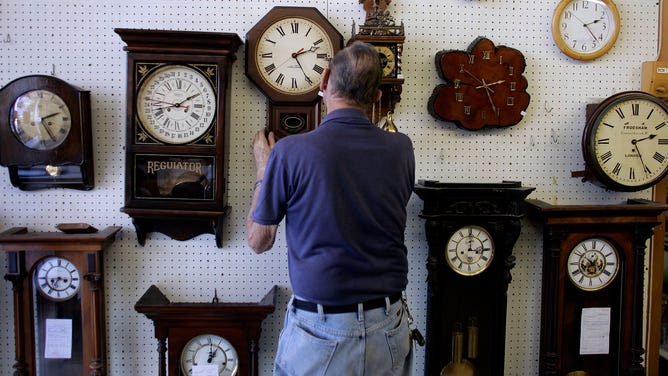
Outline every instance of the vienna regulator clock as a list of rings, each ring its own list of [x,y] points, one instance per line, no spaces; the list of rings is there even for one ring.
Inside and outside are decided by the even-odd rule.
[[[268,99],[268,121],[267,130],[274,132],[277,138],[313,130],[320,122],[321,116],[320,99],[318,95],[322,75],[330,60],[342,47],[343,37],[337,30],[317,8],[276,6],[269,11],[246,35],[246,75]]]
[[[366,17],[364,23],[359,26],[359,30],[355,32],[355,25],[353,25],[352,36],[348,42],[350,44],[357,40],[371,44],[378,52],[383,73],[380,90],[383,92],[380,101],[367,110],[367,115],[371,121],[389,131],[397,131],[393,119],[395,106],[400,101],[404,79],[402,71],[402,61],[405,38],[403,22],[398,26],[394,19],[386,9],[390,0],[360,0],[366,11]]]
[[[425,229],[429,252],[427,263],[429,294],[427,304],[427,338],[425,375],[438,374],[444,367],[457,368],[466,363],[468,367],[474,367],[478,375],[504,375],[504,357],[507,298],[506,294],[511,278],[511,270],[515,265],[515,258],[512,254],[513,247],[520,234],[524,200],[535,188],[522,187],[520,182],[505,182],[494,184],[441,183],[434,181],[420,181],[413,190],[425,202],[420,216],[426,220]],[[456,336],[466,343],[464,352],[457,348],[454,333],[465,327],[467,332],[466,338]]]
[[[668,205],[646,200],[635,199],[621,204],[603,205],[553,205],[537,200],[527,200],[529,217],[543,225],[543,252],[541,318],[540,376],[555,375],[646,375],[643,359],[644,297],[644,278],[646,242],[653,234],[653,228],[659,225]]]
[[[103,260],[102,251],[114,242],[116,234],[121,227],[109,227],[99,232],[89,226],[68,226],[58,226],[68,233],[48,232],[29,233],[25,227],[16,227],[0,233],[0,249],[6,253],[8,262],[5,278],[13,284],[15,351],[14,376],[64,376],[79,375],[100,376],[107,375],[106,350]]]
[[[94,185],[90,96],[89,91],[80,89],[56,77],[43,75],[32,75],[19,78],[9,83],[0,90],[0,164],[8,168],[11,184],[22,190],[33,190],[49,188],[67,188],[83,190],[91,190]]]
[[[246,375],[253,376],[258,375],[258,356],[262,322],[275,308],[275,297],[277,286],[273,287],[259,303],[233,303],[219,302],[216,296],[211,303],[178,303],[172,302],[153,284],[135,305],[135,310],[153,320],[158,346],[159,357],[158,376],[188,376],[205,375],[228,376]]]
[[[225,201],[225,194],[228,165],[229,106],[231,65],[236,58],[236,51],[242,42],[236,34],[207,32],[128,29],[114,29],[126,44],[127,60],[126,171],[125,205],[121,210],[132,218],[140,245],[144,245],[147,232],[160,232],[174,239],[186,240],[205,233],[214,234],[217,246],[222,248],[222,231],[223,219],[230,210]]]

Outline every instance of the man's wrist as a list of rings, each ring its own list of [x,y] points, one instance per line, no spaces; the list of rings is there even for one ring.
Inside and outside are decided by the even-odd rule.
[[[264,179],[260,179],[256,180],[256,181],[254,185],[254,190],[256,189],[262,184],[263,180]]]

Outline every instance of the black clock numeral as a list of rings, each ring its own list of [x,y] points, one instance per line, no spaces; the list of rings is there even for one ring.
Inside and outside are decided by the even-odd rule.
[[[612,159],[612,152],[610,151],[607,152],[601,155],[601,159],[604,164],[608,162]]]
[[[666,122],[664,122],[666,121],[662,122],[655,127],[656,130],[658,130],[666,126]]]
[[[647,116],[646,119],[649,119],[652,115],[654,111],[654,109],[652,108]]]
[[[267,52],[269,53],[262,53],[261,56],[263,58],[269,58],[269,59],[273,58],[273,53],[271,52]]]
[[[316,64],[315,64],[312,69],[318,73],[318,74],[322,74],[324,72],[324,68]]]
[[[597,139],[597,144],[601,145],[605,145],[609,144],[609,140],[611,139],[608,138]]]
[[[614,168],[613,167],[612,173],[616,175],[619,175],[621,171],[621,164],[619,163],[617,163]]]
[[[613,128],[614,128],[614,125],[607,123],[603,122],[602,124],[608,127]],[[623,116],[622,117],[623,119]]]
[[[276,42],[268,38],[265,38],[265,41],[271,43],[275,45],[276,43]]]
[[[270,75],[276,68],[275,63],[274,65],[273,63],[269,65],[264,67],[265,72]]]
[[[330,56],[326,53],[319,53],[315,56],[317,56],[317,59],[328,59],[329,57]]]
[[[278,26],[276,29],[281,36],[285,36],[286,34],[283,28],[281,27],[283,26]]]
[[[615,111],[621,119],[624,119],[625,117],[623,110],[620,108],[616,108]]]
[[[629,170],[629,179],[631,180],[635,180],[636,176],[635,175],[635,171],[633,167],[630,167]]]
[[[295,89],[298,87],[297,84],[297,80],[296,78],[292,78],[291,81],[291,86],[294,90]]]
[[[291,30],[293,34],[297,34],[299,29],[299,23],[297,22],[291,22]]]
[[[658,145],[668,145],[668,139],[662,138],[664,139],[658,139]]]
[[[319,39],[312,44],[315,46],[316,46],[322,43],[324,41],[321,37],[321,39]]]
[[[632,109],[632,115],[634,116],[638,116],[639,114],[640,108],[640,104],[636,103],[632,103],[631,105]]]
[[[305,34],[305,35],[307,38],[310,33],[312,29],[310,26],[309,28]]]
[[[663,163],[666,157],[656,151],[654,155],[653,154],[653,159],[660,163]]]
[[[285,77],[281,72],[276,79],[275,82],[280,85],[284,85],[283,84]]]

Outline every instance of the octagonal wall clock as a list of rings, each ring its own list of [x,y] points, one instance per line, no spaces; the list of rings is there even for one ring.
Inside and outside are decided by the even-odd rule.
[[[441,51],[436,54],[435,61],[439,76],[447,82],[435,88],[428,102],[428,109],[431,115],[442,120],[453,122],[459,127],[469,130],[478,130],[484,127],[506,127],[518,124],[523,118],[530,101],[530,96],[527,92],[528,82],[523,75],[526,65],[525,58],[521,52],[513,48],[505,46],[497,46],[488,38],[478,37],[469,47],[467,51]]]

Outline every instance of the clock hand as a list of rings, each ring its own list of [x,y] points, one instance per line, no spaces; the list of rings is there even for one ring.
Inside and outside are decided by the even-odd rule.
[[[632,140],[632,144],[635,145],[639,142],[648,139],[652,139],[656,137],[656,134],[650,134],[649,136],[639,139],[635,140],[637,139]]]
[[[40,122],[40,123],[45,130],[48,135],[51,139],[51,140],[55,142],[56,140],[55,136],[53,134],[50,129],[44,121],[44,118],[42,118]]]
[[[295,55],[295,59],[300,69],[304,75],[305,76],[305,80],[310,84],[314,83],[312,81],[305,72],[298,58]]]
[[[196,93],[186,98],[180,102],[177,102],[175,105],[175,107],[180,107],[183,103],[192,99],[200,95],[200,93]]]
[[[483,85],[486,90],[487,95],[490,102],[493,110],[495,114],[497,113],[497,109],[491,96],[490,91],[491,93],[495,92],[491,89],[487,87],[487,84],[485,84],[484,79],[482,81]]]
[[[500,84],[505,82],[505,80],[497,80],[499,81],[492,82],[487,84],[486,86],[488,87],[494,85]],[[479,89],[485,87],[485,85],[481,85],[474,88]]]
[[[643,167],[643,171],[646,175],[651,172],[646,165],[643,159],[640,151],[638,147],[637,142],[636,140],[632,140],[632,144],[635,145],[636,150],[638,154],[641,164]]]
[[[61,112],[56,112],[42,117],[41,118],[42,120],[47,119],[51,117],[55,116]]]
[[[298,51],[291,54],[291,57],[296,59],[297,56],[304,52],[304,48],[299,49]]]

